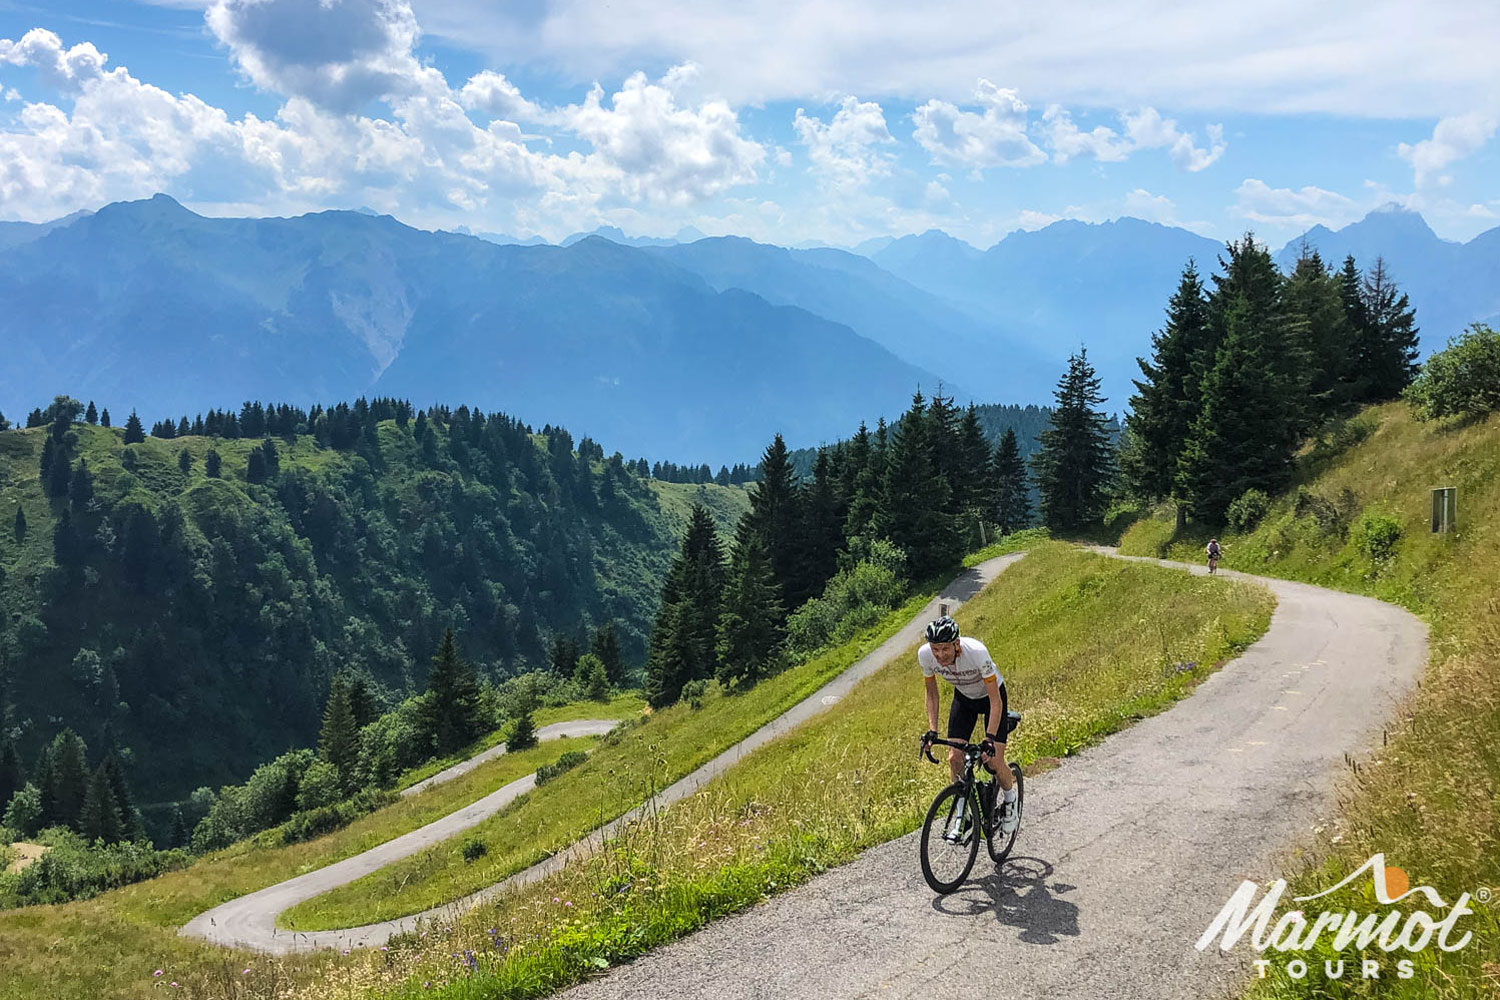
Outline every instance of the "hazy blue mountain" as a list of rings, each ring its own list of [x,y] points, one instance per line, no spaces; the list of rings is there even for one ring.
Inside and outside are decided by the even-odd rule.
[[[720,293],[698,276],[644,251],[591,238],[571,247],[497,246],[472,237],[412,229],[391,218],[332,211],[291,219],[207,219],[160,195],[145,202],[121,203],[0,254],[0,357],[0,409],[22,413],[62,392],[95,399],[121,421],[132,406],[150,421],[258,398],[306,404],[378,393],[503,410],[535,424],[554,422],[630,454],[715,464],[754,459],[777,430],[798,444],[830,438],[867,419],[900,413],[918,384],[933,385],[937,376],[902,361],[846,327],[737,289]]]
[[[525,246],[546,245],[549,241],[538,235],[523,238],[502,233],[473,231],[467,225],[461,225],[452,230],[456,234],[471,236],[499,245],[520,245]]]
[[[1500,317],[1500,226],[1485,232],[1463,244],[1438,238],[1419,213],[1388,205],[1335,232],[1320,225],[1288,243],[1276,257],[1283,269],[1291,269],[1304,247],[1317,251],[1328,266],[1338,268],[1346,256],[1352,253],[1361,269],[1367,269],[1381,256],[1400,287],[1409,294],[1421,330],[1423,354],[1439,349],[1450,339],[1475,320],[1493,322]]]
[[[614,226],[602,225],[590,232],[580,232],[572,234],[562,240],[560,244],[565,247],[573,245],[590,237],[599,237],[623,246],[644,247],[671,246],[679,241],[674,238],[665,238],[641,236],[629,237],[622,230]],[[691,231],[698,234],[698,239],[703,236],[695,229]]]
[[[0,250],[30,242],[58,228],[64,227],[91,214],[89,210],[80,210],[61,218],[40,224],[15,221],[0,221]]]
[[[964,306],[982,312],[988,304],[983,252],[939,230],[930,230],[922,234],[906,236],[887,242],[869,256],[879,266],[914,285]],[[867,248],[878,245],[881,241],[873,240],[860,245]]]
[[[1182,229],[1127,218],[1101,224],[1064,220],[1034,232],[1014,232],[984,252],[937,230],[888,242],[868,241],[859,248],[884,269],[990,323],[1057,362],[1084,344],[1101,376],[1110,409],[1124,409],[1138,371],[1133,359],[1150,351],[1150,334],[1159,328],[1168,299],[1188,258],[1195,259],[1206,280],[1217,268],[1222,244]],[[1398,285],[1410,294],[1423,335],[1423,353],[1435,350],[1472,320],[1500,321],[1500,227],[1461,244],[1439,239],[1417,213],[1388,207],[1336,232],[1320,226],[1289,242],[1276,256],[1283,269],[1292,267],[1303,243],[1318,249],[1329,266],[1339,266],[1350,252],[1363,270],[1383,255]]]
[[[1212,270],[1220,244],[1187,231],[1129,218],[1097,225],[1066,219],[1034,232],[1016,231],[983,252],[938,230],[897,240],[872,255],[875,263],[920,287],[950,300],[1050,361],[1050,375],[1041,390],[1016,399],[1020,402],[1046,401],[1070,354],[1084,345],[1100,376],[1109,411],[1123,410],[1133,389],[1129,380],[1139,373],[1133,359],[1149,351],[1151,333],[1160,326],[1166,304],[1189,257],[1196,257],[1202,270]]]
[[[647,250],[701,276],[716,289],[743,288],[773,303],[796,306],[846,326],[881,345],[903,360],[966,387],[980,401],[1032,401],[1039,398],[1036,388],[1053,378],[1052,364],[1043,354],[965,313],[948,302],[886,272],[865,257],[834,248],[796,250],[756,243],[742,237],[724,237]]]

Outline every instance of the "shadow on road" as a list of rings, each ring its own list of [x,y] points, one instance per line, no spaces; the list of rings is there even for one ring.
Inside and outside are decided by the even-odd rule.
[[[957,916],[974,916],[991,910],[1001,924],[1018,928],[1020,941],[1035,944],[1056,944],[1062,937],[1075,937],[1079,934],[1078,907],[1060,896],[1076,887],[1051,880],[1055,869],[1050,862],[1034,857],[1013,857],[1004,862],[999,871],[972,877],[955,895],[935,897],[932,906],[937,912]]]
[[[979,569],[971,567],[965,570],[941,591],[939,601],[968,601],[982,590],[984,585]]]

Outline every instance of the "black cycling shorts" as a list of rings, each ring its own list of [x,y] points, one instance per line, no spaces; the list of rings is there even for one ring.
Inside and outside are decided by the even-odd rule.
[[[955,689],[950,708],[946,735],[948,739],[969,741],[972,735],[975,722],[982,716],[985,720],[985,735],[992,731],[990,716],[990,702],[988,696],[975,699],[969,698]],[[1008,701],[1005,683],[1001,682],[999,686],[1002,720],[1008,710]],[[1004,737],[996,742],[1006,742]]]

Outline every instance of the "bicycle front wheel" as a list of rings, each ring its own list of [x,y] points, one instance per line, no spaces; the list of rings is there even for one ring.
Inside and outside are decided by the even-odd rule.
[[[1015,804],[1018,820],[1016,828],[1006,837],[1002,837],[997,824],[986,844],[992,860],[998,864],[1007,857],[1013,846],[1019,830],[1019,819],[1023,815],[1024,793],[1024,780],[1020,766],[1012,760],[1009,765],[1014,777],[1017,796]],[[998,787],[995,791],[1000,794]]]
[[[921,831],[920,854],[924,878],[935,892],[946,895],[957,889],[967,877],[976,859],[979,841],[979,818],[975,812],[976,805],[963,784],[953,784],[942,790],[932,803]]]

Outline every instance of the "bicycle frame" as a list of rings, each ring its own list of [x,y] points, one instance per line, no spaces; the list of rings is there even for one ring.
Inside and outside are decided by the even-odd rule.
[[[982,746],[968,742],[934,738],[931,743],[923,747],[922,751],[930,762],[936,764],[941,763],[932,755],[931,746],[940,744],[965,751],[965,763],[963,773],[958,782],[964,786],[964,800],[980,819],[980,827],[986,840],[991,838],[993,827],[992,819],[979,796],[975,772],[981,761],[983,753]],[[996,779],[991,775],[992,782]]]

